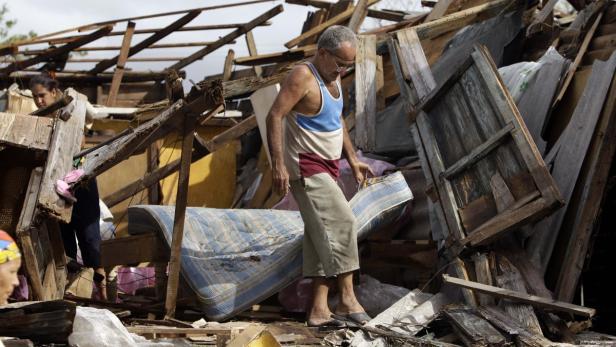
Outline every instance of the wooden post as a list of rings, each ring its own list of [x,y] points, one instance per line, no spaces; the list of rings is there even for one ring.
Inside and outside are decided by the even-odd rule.
[[[157,140],[148,147],[147,152],[148,159],[147,164],[147,170],[148,174],[153,172],[154,170],[158,169],[159,159],[159,145]],[[148,204],[159,205],[161,200],[159,182],[153,185],[148,188]]]
[[[227,82],[230,78],[233,71],[232,72],[234,61],[235,55],[234,50],[230,49],[229,49],[228,53],[225,59],[222,80]]]
[[[165,319],[172,318],[175,314],[177,294],[181,263],[181,249],[183,237],[185,216],[188,194],[190,169],[194,136],[195,117],[191,116],[187,116],[184,121],[183,141],[182,144],[178,184],[178,188],[176,198],[174,221],[169,268],[169,274],[166,297],[165,308],[166,314]]]
[[[364,20],[368,13],[368,0],[358,0],[357,4],[352,15],[348,26],[353,32],[358,33],[361,26]]]
[[[249,54],[251,56],[257,56],[258,54],[256,45],[252,31],[248,31],[245,35],[247,45]],[[262,70],[261,66],[254,66],[253,68],[257,77],[261,77],[262,75]]]
[[[107,106],[114,106],[116,101],[123,75],[124,71],[125,65],[128,59],[128,55],[133,34],[135,30],[135,23],[129,21],[127,24],[127,28],[124,35],[116,68],[114,72],[112,81],[107,101]]]
[[[376,131],[376,109],[377,83],[376,78],[377,66],[376,39],[375,35],[359,36],[357,48],[355,83],[356,96],[355,100],[356,105],[355,116],[356,123],[355,145],[365,151],[371,151],[375,149]]]

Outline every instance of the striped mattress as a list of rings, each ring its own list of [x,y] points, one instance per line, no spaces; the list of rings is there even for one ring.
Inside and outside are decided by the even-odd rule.
[[[181,267],[183,276],[197,296],[206,317],[211,320],[225,320],[276,293],[297,279],[301,277],[303,224],[299,212],[274,210],[222,209],[187,207],[181,255]],[[397,172],[393,174],[376,178],[365,188],[361,190],[351,199],[350,204],[358,222],[360,239],[394,221],[400,216],[408,201],[414,197],[401,173]],[[141,205],[128,208],[129,234],[159,231],[170,246],[173,226],[174,206]]]

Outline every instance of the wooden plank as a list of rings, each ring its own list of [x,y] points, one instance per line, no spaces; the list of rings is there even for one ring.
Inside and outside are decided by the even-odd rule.
[[[234,3],[195,8],[147,15],[135,16],[87,24],[55,32],[37,36],[33,40],[39,40],[44,38],[48,38],[75,31],[81,32],[94,29],[105,25],[114,24],[142,19],[147,19],[166,16],[170,16],[180,14],[184,14],[193,11],[198,11],[200,12],[246,5],[267,2],[271,0],[252,0],[250,1],[238,2]],[[11,46],[20,46],[32,41],[34,41],[31,39],[24,40],[10,43]],[[0,48],[7,47],[6,46],[0,46]],[[123,33],[118,35],[124,35]]]
[[[282,5],[278,5],[230,33],[224,36],[214,43],[192,54],[168,68],[179,70],[197,60],[201,59],[212,52],[236,39],[238,37],[250,31],[259,25],[275,16],[283,11]]]
[[[385,84],[384,72],[383,61],[383,57],[377,54],[376,60],[377,64],[376,65],[376,111],[383,111],[386,107]]]
[[[488,257],[485,253],[475,253],[472,258],[474,265],[477,282],[488,285],[492,285],[493,283],[492,275],[489,262]],[[477,294],[478,304],[481,306],[487,306],[494,305],[494,299],[490,296],[483,294]]]
[[[582,61],[588,47],[598,27],[604,13],[599,13],[591,28],[588,31],[584,37],[577,54],[573,62],[570,66],[567,73],[563,83],[560,88],[559,92],[553,102],[553,107],[561,101],[572,80],[578,67]]]
[[[401,60],[409,75],[404,77],[412,82],[412,90],[416,91],[417,103],[430,94],[436,87],[436,82],[430,70],[430,68],[422,48],[417,32],[412,28],[399,31],[396,34],[399,43]]]
[[[128,21],[127,28],[123,39],[117,64],[116,68],[114,72],[107,102],[107,106],[114,106],[116,101],[123,75],[126,62],[128,58],[129,51],[132,38],[135,28],[136,23]]]
[[[188,197],[189,180],[192,151],[196,121],[187,117],[184,121],[184,125],[180,164],[178,182],[171,247],[171,252],[169,264],[169,271],[166,300],[165,301],[165,318],[173,318],[175,314],[181,264],[181,251],[183,239],[185,215]]]
[[[246,42],[249,54],[249,55],[253,57],[258,55],[256,44],[254,38],[253,33],[254,32],[250,31],[245,34],[245,36]],[[261,78],[263,72],[261,67],[259,66],[254,66],[253,68],[256,76]]]
[[[456,0],[438,0],[424,21],[425,22],[429,22],[440,18],[443,17],[449,8],[449,6]]]
[[[169,247],[160,239],[155,232],[140,235],[121,237],[102,241],[100,250],[101,252],[101,267],[112,267],[120,265],[132,265],[144,262],[169,262]]]
[[[49,151],[42,180],[41,189],[38,199],[38,208],[44,213],[56,219],[67,223],[71,221],[72,205],[58,195],[55,190],[55,182],[65,176],[73,167],[73,157],[80,151],[83,135],[83,130],[85,125],[86,101],[85,96],[72,90],[68,90],[69,95],[74,99],[68,107],[72,108],[70,111],[71,117],[66,122],[60,119],[56,119],[50,144]]]
[[[380,10],[374,9],[368,9],[367,16],[372,18],[381,19],[398,22],[405,20],[406,14],[401,11]],[[334,7],[335,3],[329,1],[317,0],[285,0],[286,3],[299,5],[310,6],[326,10],[330,10]]]
[[[497,328],[513,337],[517,344],[516,345],[527,347],[551,347],[555,344],[541,335],[536,335],[531,333],[526,330],[516,322],[512,321],[509,317],[494,307],[477,307],[477,312]]]
[[[531,24],[527,28],[526,35],[527,37],[537,33],[542,30],[542,25],[544,25],[550,16],[553,16],[553,10],[558,1],[559,0],[549,0],[541,9],[540,11],[533,16]]]
[[[315,54],[317,50],[316,44],[309,44],[309,45],[293,48],[286,51],[280,52],[262,54],[253,56],[239,57],[234,60],[235,64],[240,65],[252,66],[269,64],[291,62],[295,62]]]
[[[9,74],[15,71],[24,69],[42,62],[45,62],[51,59],[65,56],[74,49],[87,44],[107,35],[112,30],[112,26],[108,25],[101,28],[74,41],[40,55],[28,59],[17,61],[1,69],[0,70],[0,74]]]
[[[531,258],[545,274],[558,235],[556,231],[560,230],[581,169],[589,147],[611,83],[616,69],[616,55],[613,55],[608,62],[596,62],[585,90],[566,129],[561,136],[563,142],[559,149],[552,167],[552,174],[565,200],[565,207],[548,218],[541,221],[535,226],[533,236],[528,240],[527,250]]]
[[[348,26],[354,33],[358,33],[360,28],[368,13],[368,0],[358,0]]]
[[[54,118],[39,117],[0,112],[0,144],[4,145],[20,147],[21,148],[45,151],[49,150],[49,143],[51,136]]]
[[[453,277],[443,274],[443,282],[475,291],[491,295],[503,299],[519,302],[526,303],[543,309],[569,313],[586,317],[593,317],[596,312],[595,309],[580,306],[527,294],[513,291],[493,286],[490,286],[475,282]]]
[[[159,41],[183,26],[187,24],[199,15],[202,11],[191,11],[169,25],[130,48],[127,57],[132,56],[153,44]],[[90,73],[95,74],[102,72],[118,63],[120,55],[116,56],[116,57],[102,61],[89,71]],[[179,67],[174,69],[179,70]]]
[[[327,19],[328,11],[323,9],[315,12],[311,14],[309,23],[307,23],[306,30],[302,30],[302,33],[311,29],[319,25]],[[316,44],[317,40],[317,36],[313,36],[305,39],[298,44],[299,47]]]
[[[520,293],[525,294],[527,293],[524,281],[518,269],[506,258],[502,256],[496,256],[496,269],[495,284],[499,287]],[[506,313],[531,333],[539,335],[543,334],[539,321],[532,307],[526,304],[502,301],[500,306],[503,306]]]
[[[512,123],[508,123],[505,127],[494,134],[485,142],[478,147],[477,147],[468,154],[449,167],[443,172],[443,176],[448,179],[450,179],[461,172],[484,158],[506,139],[509,134],[516,128]]]
[[[443,310],[444,315],[448,318],[467,346],[503,346],[507,343],[507,339],[487,321],[482,317],[476,314],[471,307],[450,306]]]
[[[304,40],[313,36],[319,34],[330,26],[339,24],[345,21],[351,17],[354,12],[354,8],[350,8],[328,20],[316,27],[315,27],[285,43],[285,47],[291,48],[297,45]],[[368,1],[366,6],[370,6],[381,0],[368,0]]]
[[[159,141],[154,142],[148,147],[147,152],[148,161],[147,164],[147,172],[151,173],[156,170],[159,166],[160,148]],[[160,188],[160,184],[158,183],[153,185],[148,188],[148,204],[153,205],[157,205],[162,202],[162,198]]]
[[[457,257],[451,262],[451,268],[453,272],[458,278],[462,278],[466,280],[470,280],[464,261]],[[476,296],[474,292],[468,289],[461,288],[462,297],[467,305],[474,307],[478,305]]]
[[[234,50],[230,49],[229,49],[228,53],[225,59],[223,70],[223,74],[222,79],[224,81],[228,81],[230,78],[233,71],[232,72],[233,67],[235,54]]]
[[[135,181],[107,196],[102,198],[108,207],[112,207],[126,199],[157,183],[162,179],[176,172],[180,166],[180,160],[176,160],[164,166],[153,171],[142,178]],[[206,147],[213,152],[221,148],[231,141],[236,139],[247,132],[253,129],[257,126],[256,116],[252,116],[233,127],[216,136],[206,143]],[[191,160],[194,162],[204,157],[209,152],[194,153]]]
[[[616,75],[612,80],[610,89],[589,149],[586,156],[582,172],[586,174],[578,179],[578,185],[582,185],[581,202],[576,208],[575,218],[572,223],[573,234],[569,240],[555,288],[556,297],[561,301],[572,302],[574,298],[577,286],[586,258],[592,233],[601,210],[608,182],[608,178],[612,160],[616,151],[616,121],[615,117],[616,99]],[[584,181],[580,181],[583,176]]]
[[[40,190],[43,171],[43,167],[38,167],[33,169],[29,179],[28,188],[22,209],[16,229],[16,235],[23,255],[25,268],[27,273],[30,286],[32,289],[32,296],[34,300],[44,300],[43,280],[39,271],[39,266],[31,236],[31,232],[36,212],[36,205]]]
[[[359,36],[357,44],[355,83],[356,96],[355,131],[355,145],[365,151],[373,151],[376,145],[376,95],[377,91],[376,78],[377,59],[376,48],[376,35]]]

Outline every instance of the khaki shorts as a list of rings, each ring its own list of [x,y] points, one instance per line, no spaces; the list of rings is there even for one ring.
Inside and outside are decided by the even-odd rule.
[[[303,273],[305,277],[331,277],[359,269],[356,222],[355,217],[343,193],[332,177],[326,173],[322,173],[305,178],[290,181],[291,191],[298,204],[304,224],[303,257]]]

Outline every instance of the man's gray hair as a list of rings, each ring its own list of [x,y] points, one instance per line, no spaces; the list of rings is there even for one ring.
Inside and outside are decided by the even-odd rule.
[[[353,46],[351,47],[356,47],[356,36],[354,32],[345,26],[338,25],[334,25],[325,30],[318,39],[317,48],[323,48],[329,51],[333,51],[337,50],[341,46],[343,42],[348,42]]]

